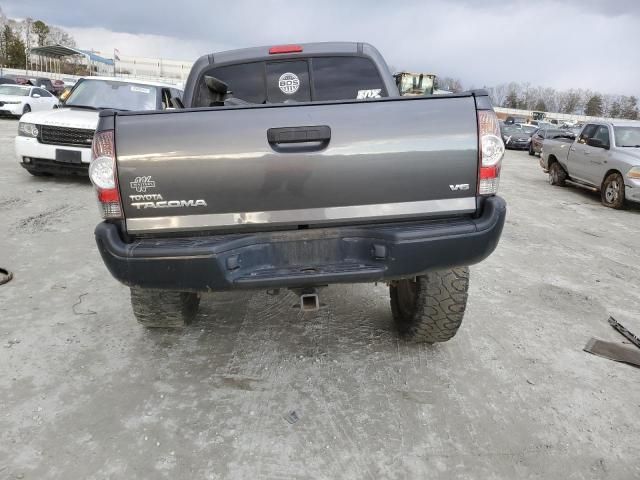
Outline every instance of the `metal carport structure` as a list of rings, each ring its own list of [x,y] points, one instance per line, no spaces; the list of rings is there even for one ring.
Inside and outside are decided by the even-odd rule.
[[[65,57],[79,56],[83,58],[89,68],[90,75],[92,74],[94,65],[98,73],[105,73],[112,74],[115,60],[100,56],[90,51],[61,45],[60,44],[47,46],[37,47],[30,49],[30,55],[36,55],[36,69],[40,71],[45,71],[57,73],[61,73],[61,59]]]

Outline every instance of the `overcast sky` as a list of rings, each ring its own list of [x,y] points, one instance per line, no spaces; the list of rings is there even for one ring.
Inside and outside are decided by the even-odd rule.
[[[80,48],[93,48],[110,57],[115,46],[125,56],[147,56],[181,60],[193,60],[203,54],[231,48],[289,43],[337,40],[366,41],[376,46],[394,69],[429,72],[460,78],[465,87],[489,86],[512,80],[559,88],[582,87],[607,93],[640,94],[640,0],[483,0],[430,0],[384,2],[353,0],[294,1],[290,0],[246,1],[183,0],[178,2],[151,0],[70,1],[66,0],[3,0],[1,6],[8,17],[30,17],[63,27],[74,36]]]

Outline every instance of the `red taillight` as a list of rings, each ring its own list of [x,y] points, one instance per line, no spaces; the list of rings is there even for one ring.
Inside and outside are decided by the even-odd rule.
[[[490,110],[480,110],[478,113],[479,145],[479,171],[478,194],[483,195],[495,195],[498,189],[501,161],[504,155],[505,148],[501,136],[497,117],[494,111]]]
[[[103,203],[112,202],[119,202],[119,195],[117,189],[112,189],[110,190],[98,190],[98,198],[99,202]]]
[[[485,167],[480,166],[480,179],[490,179],[494,178],[499,177],[499,168],[495,166]]]
[[[95,133],[92,146],[92,160],[89,169],[89,176],[97,192],[98,200],[100,205],[101,213],[103,218],[122,218],[122,213],[121,202],[117,184],[114,136],[113,129]]]
[[[282,45],[278,46],[274,46],[269,49],[269,54],[275,54],[294,53],[298,53],[303,51],[302,47],[298,45]]]

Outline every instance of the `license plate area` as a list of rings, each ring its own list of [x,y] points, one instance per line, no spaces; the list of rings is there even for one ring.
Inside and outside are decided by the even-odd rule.
[[[72,150],[56,149],[55,158],[57,162],[75,164],[81,164],[81,152],[79,151]]]

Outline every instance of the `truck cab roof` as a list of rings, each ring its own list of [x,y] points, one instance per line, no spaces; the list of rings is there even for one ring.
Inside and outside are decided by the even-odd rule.
[[[219,78],[220,69],[237,65],[247,65],[246,71],[241,77],[243,82],[253,80],[257,84],[261,81],[258,77],[267,77],[259,88],[269,89],[276,71],[265,72],[270,67],[277,71],[279,63],[283,69],[287,61],[292,67],[296,60],[307,62],[307,66],[300,67],[304,77],[314,76],[307,73],[313,68],[308,59],[323,58],[325,62],[327,58],[345,57],[366,58],[375,68],[379,81],[377,86],[361,86],[362,91],[379,89],[378,93],[382,92],[384,96],[399,96],[395,81],[382,55],[371,44],[359,42],[321,42],[317,43],[303,43],[292,45],[263,46],[218,52],[202,56],[194,64],[185,85],[183,101],[185,107],[210,106],[203,104],[203,96],[206,74]],[[348,75],[362,75],[366,82],[366,74],[348,67],[339,69],[341,73],[331,80],[335,83],[339,83]],[[311,78],[304,78],[292,70],[296,81],[314,83],[305,87],[311,91],[311,101],[317,101],[314,97],[316,80]],[[279,103],[268,98],[262,101],[250,100],[239,95],[240,99],[247,100],[251,103]],[[238,84],[229,84],[230,91],[237,94]],[[262,63],[265,67],[250,69],[249,65],[255,66]],[[290,101],[305,101],[291,96]]]
[[[202,58],[206,58],[212,63],[232,63],[247,62],[260,59],[269,58],[289,58],[315,56],[319,55],[350,54],[367,53],[371,53],[371,49],[377,53],[377,49],[369,44],[357,42],[317,42],[315,43],[304,43],[285,45],[280,45],[262,46],[231,50],[204,55]],[[275,51],[280,51],[283,53],[272,53]]]

